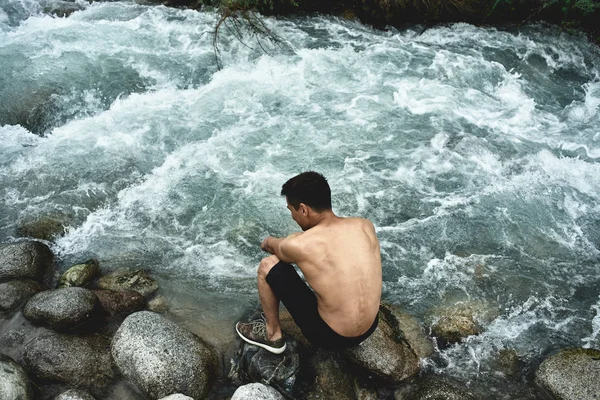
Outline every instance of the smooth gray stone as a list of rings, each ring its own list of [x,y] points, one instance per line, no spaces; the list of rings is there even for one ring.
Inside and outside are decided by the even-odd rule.
[[[108,339],[100,335],[82,336],[63,334],[43,329],[37,337],[27,342],[24,348],[24,360],[26,368],[38,378],[71,385],[78,388],[99,389],[106,387],[115,378],[116,374],[110,354],[110,343]]]
[[[61,394],[54,399],[57,400],[95,400],[95,399],[92,395],[87,392],[82,390],[72,389]]]
[[[170,395],[159,400],[194,400],[194,399],[188,396],[186,396],[182,394],[174,394]]]
[[[5,400],[28,400],[33,399],[33,391],[27,374],[21,366],[9,357],[4,355],[0,354],[0,399]]]
[[[54,256],[50,249],[45,244],[35,241],[24,241],[16,243],[0,245],[0,280],[28,278],[41,282],[49,271],[54,260]]]
[[[35,281],[27,279],[28,280],[15,280],[3,283],[0,283],[0,311],[10,311],[34,294],[45,289],[41,284]]]
[[[26,304],[24,308],[23,313],[27,319],[37,323],[45,323],[56,329],[76,328],[80,324],[88,320],[96,308],[99,304],[97,296],[91,291],[85,288],[73,287],[68,287],[41,292],[33,296]]]
[[[557,398],[563,400],[598,400],[600,397],[600,350],[592,349],[574,348],[563,350],[556,354],[549,357],[543,361],[536,372],[536,383],[551,393]]]
[[[215,352],[203,340],[159,314],[147,311],[142,311],[130,315],[124,320],[112,340],[112,357],[124,377],[135,384],[151,399],[158,399],[174,393],[181,393],[196,399],[205,398],[211,387],[216,376],[217,360]]]
[[[236,390],[230,400],[284,400],[284,397],[278,391],[271,387],[260,383],[251,383],[240,387]]]

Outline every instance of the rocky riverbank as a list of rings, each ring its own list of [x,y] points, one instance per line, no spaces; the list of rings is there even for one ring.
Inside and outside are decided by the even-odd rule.
[[[481,332],[498,313],[486,303],[465,301],[432,310],[428,328],[432,336],[412,317],[394,305],[383,303],[380,308],[380,323],[374,334],[359,346],[341,353],[333,353],[315,349],[304,339],[288,313],[282,312],[282,323],[289,349],[282,355],[275,355],[235,339],[230,345],[238,350],[234,356],[162,315],[167,306],[157,293],[158,286],[155,280],[142,271],[117,271],[101,276],[98,262],[94,260],[72,266],[58,280],[54,272],[54,256],[45,243],[27,240],[0,246],[0,398],[7,400],[38,399],[239,399],[425,399],[434,398],[471,399],[488,397],[482,388],[472,388],[452,379],[421,372],[421,361],[435,353],[435,346],[449,345]],[[592,349],[565,349],[546,358],[537,369],[534,381],[540,397],[583,400],[595,398],[600,377],[600,351]],[[508,351],[499,356],[497,373],[509,376],[520,373],[519,355]]]
[[[341,16],[345,18],[357,19],[366,24],[383,28],[390,25],[399,28],[409,25],[421,24],[428,26],[442,23],[465,22],[477,25],[489,25],[502,26],[508,24],[522,24],[528,22],[543,21],[560,26],[569,32],[584,31],[593,42],[600,43],[600,27],[597,23],[600,17],[600,2],[593,0],[459,0],[450,1],[432,0],[359,0],[326,1],[310,0],[163,0],[164,4],[171,6],[180,6],[192,8],[217,7],[225,18],[233,17],[239,20],[248,20],[252,23],[253,19],[248,17],[248,13],[255,10],[265,15],[276,15],[283,16],[316,12]]]

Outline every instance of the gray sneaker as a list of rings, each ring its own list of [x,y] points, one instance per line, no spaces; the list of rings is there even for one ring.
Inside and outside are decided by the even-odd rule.
[[[285,351],[286,345],[284,337],[274,341],[268,340],[267,336],[266,323],[265,319],[260,319],[251,322],[245,323],[238,322],[235,327],[238,334],[243,340],[249,343],[263,348],[274,354],[280,354]]]

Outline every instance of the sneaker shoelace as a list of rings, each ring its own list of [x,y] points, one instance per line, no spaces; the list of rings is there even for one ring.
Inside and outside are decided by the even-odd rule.
[[[266,331],[266,323],[267,322],[262,319],[261,320],[257,320],[253,322],[252,331],[254,335],[259,335],[264,338],[268,340],[267,338]]]

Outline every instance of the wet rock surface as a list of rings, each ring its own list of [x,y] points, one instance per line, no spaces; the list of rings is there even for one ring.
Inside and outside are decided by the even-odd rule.
[[[356,398],[353,379],[348,373],[345,365],[339,354],[323,351],[318,351],[309,358],[308,362],[314,381],[311,388],[303,398],[307,400],[329,399],[344,400],[353,400]]]
[[[234,393],[230,400],[284,400],[285,398],[275,389],[269,386],[265,385],[261,383],[251,383],[239,387]]]
[[[461,383],[437,376],[427,376],[403,387],[397,390],[394,395],[394,400],[476,400],[476,397]]]
[[[24,241],[16,243],[0,245],[0,280],[27,278],[42,282],[48,273],[54,260],[54,256],[50,249],[45,244],[35,241]]]
[[[39,283],[35,281],[27,279],[28,280],[16,280],[0,283],[0,311],[6,312],[15,308],[20,304],[31,297],[32,295],[45,289],[45,287]]]
[[[98,288],[118,291],[121,290],[133,290],[139,293],[143,296],[147,297],[153,294],[158,289],[158,285],[147,273],[142,270],[137,270],[133,271],[129,270],[119,270],[106,275],[99,279],[97,283]]]
[[[456,343],[469,336],[481,333],[486,325],[499,315],[497,310],[485,302],[474,300],[460,301],[448,306],[443,306],[432,310],[430,318],[431,322],[431,328],[433,336],[437,337],[441,345]]]
[[[99,304],[97,296],[91,291],[84,288],[71,287],[45,291],[34,295],[26,304],[23,311],[25,317],[34,322],[47,324],[54,328],[59,330],[76,328],[81,324],[85,322],[93,315],[94,311]]]
[[[107,290],[93,290],[94,294],[98,297],[101,307],[107,312],[112,315],[119,314],[123,315],[132,313],[138,311],[143,310],[146,304],[145,298],[138,292],[130,290],[117,291]]]
[[[21,237],[27,237],[49,241],[56,237],[65,233],[65,225],[64,221],[58,218],[50,217],[40,217],[36,219],[30,219],[21,222],[17,228],[17,235]]]
[[[380,313],[380,318],[378,326],[371,336],[357,346],[345,350],[344,353],[348,360],[354,364],[386,381],[393,383],[398,383],[416,374],[419,369],[418,358],[405,339],[391,328]]]
[[[121,372],[126,378],[135,384],[151,399],[158,399],[174,393],[180,393],[195,398],[205,398],[215,379],[217,364],[215,352],[203,340],[160,315],[149,311],[142,311],[129,315],[121,325],[113,338],[111,350],[114,361]]]
[[[57,382],[68,384],[78,388],[99,389],[104,387],[115,378],[116,374],[110,355],[110,343],[108,339],[100,335],[84,336],[77,336],[58,333],[48,330],[42,330],[37,337],[26,343],[24,350],[24,360],[26,368],[41,380]]]
[[[55,400],[95,400],[95,399],[92,395],[87,392],[82,390],[72,389],[61,394],[54,399]]]
[[[385,321],[387,322],[400,340],[404,339],[409,346],[418,358],[423,358],[429,357],[434,351],[433,341],[426,335],[424,329],[414,317],[402,311],[400,307],[388,303],[382,302],[380,306],[380,313]]]
[[[67,270],[60,278],[58,284],[58,288],[75,286],[78,287],[83,287],[89,285],[94,278],[99,274],[100,270],[98,261],[94,259],[90,259],[84,263],[74,265]]]
[[[0,354],[0,399],[5,400],[28,400],[33,399],[33,391],[27,374],[21,366],[9,357],[4,355]]]
[[[287,393],[291,396],[295,396],[297,375],[300,370],[300,346],[292,337],[286,337],[286,351],[281,354],[273,354],[264,349],[258,347],[247,343],[240,340],[240,346],[234,360],[229,376],[236,384],[242,384],[256,382],[264,383],[274,387],[281,392]]]
[[[575,349],[565,349],[543,361],[536,372],[535,382],[558,399],[567,400],[596,400],[600,398],[600,350],[591,349],[573,348]]]

